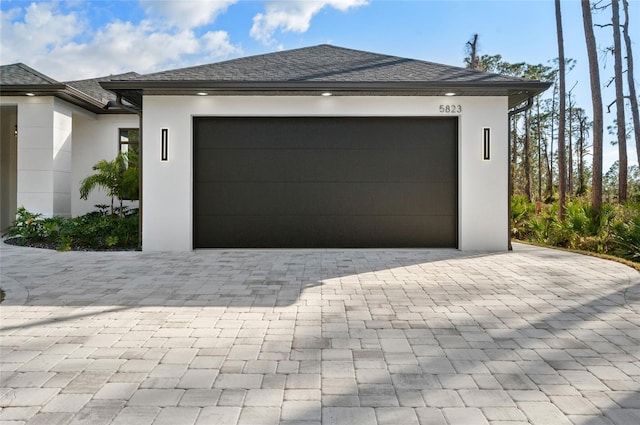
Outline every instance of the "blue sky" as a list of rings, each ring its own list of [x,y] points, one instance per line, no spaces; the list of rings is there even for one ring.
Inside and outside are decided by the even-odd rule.
[[[479,34],[480,54],[501,54],[508,62],[547,63],[557,56],[553,0],[447,0],[379,0],[259,1],[237,0],[202,1],[194,0],[145,0],[85,1],[81,0],[45,2],[3,0],[0,4],[0,64],[22,62],[58,80],[80,79],[131,71],[144,73],[323,43],[461,66],[465,55],[465,44],[475,32]],[[569,88],[577,81],[574,91],[578,105],[590,111],[591,105],[580,1],[564,0],[562,4],[566,56],[577,60],[576,67],[568,76]],[[640,0],[630,0],[631,34],[640,34]],[[613,71],[612,56],[601,53],[602,85],[607,83]],[[603,49],[612,44],[610,28],[596,29],[599,47]],[[605,151],[605,168],[617,158],[617,147],[607,147]],[[594,14],[595,23],[608,23],[609,10]],[[605,105],[614,99],[612,86],[603,92]],[[640,56],[634,43],[636,70],[640,67]],[[629,142],[629,157],[635,158],[634,144]],[[608,124],[613,120],[613,111],[604,118]]]

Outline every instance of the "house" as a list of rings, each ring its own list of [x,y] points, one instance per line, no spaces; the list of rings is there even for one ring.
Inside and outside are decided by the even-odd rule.
[[[190,250],[196,248],[270,247],[454,247],[463,250],[506,250],[508,243],[508,117],[513,109],[549,87],[547,83],[326,45],[322,45],[143,75],[133,73],[61,84],[21,64],[3,66],[0,81],[2,116],[2,225],[18,204],[45,214],[75,215],[87,212],[98,199],[78,200],[78,184],[98,160],[112,157],[124,146],[129,147],[128,133],[140,136],[141,169],[142,245],[144,250]]]

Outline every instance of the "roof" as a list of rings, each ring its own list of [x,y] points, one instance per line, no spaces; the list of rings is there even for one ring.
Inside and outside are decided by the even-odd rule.
[[[450,91],[463,95],[494,95],[509,96],[511,107],[549,88],[549,83],[489,73],[441,64],[338,47],[324,44],[316,46],[247,57],[210,64],[142,75],[126,81],[113,80],[100,84],[105,88],[119,93],[135,104],[140,104],[143,95],[166,94],[193,94],[203,91],[213,94],[251,94],[294,95],[315,94],[319,91],[330,90],[338,95],[441,95]]]
[[[510,108],[547,89],[550,83],[489,73],[419,60],[355,50],[324,44],[315,46],[246,57],[210,64],[141,75],[134,72],[76,81],[59,82],[21,63],[0,66],[0,92],[4,95],[24,95],[28,93],[55,96],[97,113],[121,113],[132,112],[127,104],[142,107],[142,95],[191,95],[201,92],[222,95],[316,95],[322,91],[330,91],[337,95],[381,96],[396,95],[438,96],[450,92],[471,96],[508,96]],[[122,96],[125,107],[113,107],[117,96]]]
[[[116,95],[112,92],[108,91],[101,87],[99,83],[101,82],[113,80],[127,80],[132,79],[140,75],[140,74],[133,72],[129,72],[127,73],[121,74],[82,80],[70,81],[66,82],[67,85],[81,91],[95,99],[101,101],[106,104],[109,101],[116,101]]]
[[[102,88],[99,83],[115,77],[121,80],[140,75],[136,73],[129,73],[84,80],[65,82],[60,82],[37,71],[22,63],[13,64],[0,66],[0,94],[7,96],[23,96],[29,93],[41,96],[53,96],[64,100],[88,110],[97,113],[132,113],[133,111],[118,106],[113,107],[117,95]]]
[[[247,57],[216,63],[161,72],[139,76],[134,80],[141,81],[201,81],[212,80],[216,81],[261,82],[271,81],[276,82],[290,81],[343,82],[438,81],[477,81],[481,79],[485,81],[524,81],[522,79],[429,62],[356,50],[323,44],[316,46]]]
[[[22,63],[17,63],[15,64],[0,66],[0,85],[17,85],[21,84],[26,85],[36,85],[59,84],[59,82],[37,71]]]

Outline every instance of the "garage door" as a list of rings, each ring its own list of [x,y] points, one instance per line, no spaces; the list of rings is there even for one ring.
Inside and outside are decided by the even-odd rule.
[[[206,117],[194,119],[194,248],[253,247],[457,247],[457,118],[395,117]]]

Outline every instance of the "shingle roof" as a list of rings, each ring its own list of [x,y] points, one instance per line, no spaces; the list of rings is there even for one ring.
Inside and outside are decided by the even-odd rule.
[[[333,46],[324,44],[316,46],[247,57],[216,63],[138,76],[135,80],[142,81],[227,81],[250,82],[408,82],[510,82],[528,81],[522,79],[412,59],[373,53]]]
[[[113,93],[102,88],[99,83],[101,82],[115,80],[129,80],[139,76],[140,74],[133,72],[129,72],[124,74],[112,75],[90,79],[72,81],[64,82],[69,86],[74,88],[99,101],[106,104],[109,101],[116,99],[116,95]]]
[[[99,83],[114,78],[121,80],[138,76],[136,72],[68,82],[59,82],[21,63],[0,66],[0,94],[8,96],[21,96],[25,95],[54,96],[96,113],[132,113],[121,105],[114,107],[107,104],[117,98],[115,94],[102,88]]]
[[[17,63],[13,64],[0,66],[0,85],[40,85],[59,84],[59,82],[37,71],[22,63]]]
[[[336,95],[351,96],[385,96],[389,95],[438,96],[451,92],[465,96],[508,96],[510,108],[547,89],[550,84],[539,81],[494,74],[441,64],[338,47],[324,44],[316,46],[247,57],[210,64],[142,75],[130,80],[113,80],[101,83],[104,88],[118,93],[125,99],[140,106],[144,95],[194,95],[200,92],[217,95],[317,95],[319,91],[330,91]]]

